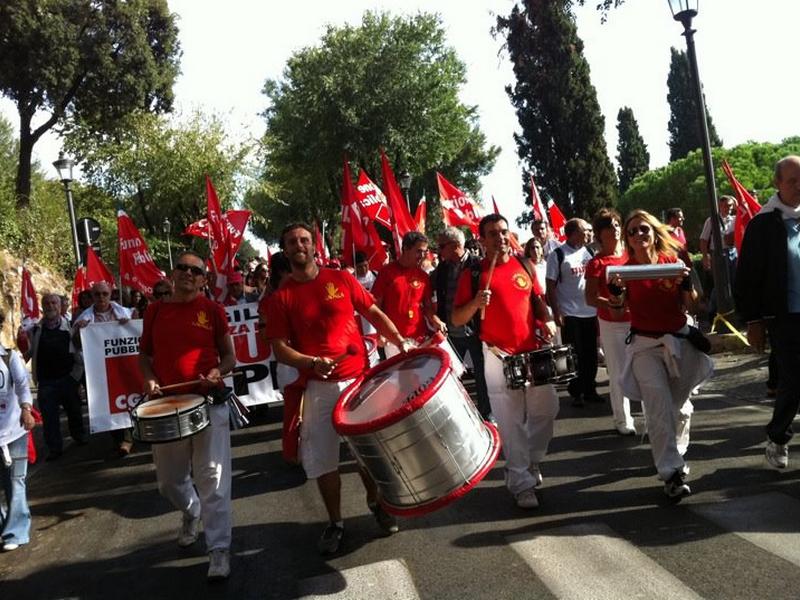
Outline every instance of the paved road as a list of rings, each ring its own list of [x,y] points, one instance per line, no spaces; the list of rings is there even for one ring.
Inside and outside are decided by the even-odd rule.
[[[517,510],[503,486],[501,462],[475,490],[453,506],[425,517],[401,521],[402,532],[390,538],[377,538],[377,528],[366,508],[353,461],[345,456],[344,495],[347,535],[342,553],[325,561],[314,550],[325,517],[313,485],[304,482],[303,474],[280,459],[278,409],[259,416],[254,426],[234,434],[234,573],[228,582],[210,586],[205,581],[206,559],[201,543],[186,551],[174,543],[179,517],[157,493],[149,451],[145,447],[126,461],[107,458],[112,445],[107,435],[94,436],[88,447],[71,448],[59,462],[37,465],[29,481],[34,527],[32,544],[12,553],[0,554],[0,595],[4,598],[294,598],[298,597],[427,599],[500,598],[626,599],[631,598],[800,598],[800,472],[795,461],[783,473],[766,467],[763,459],[764,427],[771,407],[763,398],[764,358],[746,355],[717,356],[717,375],[696,398],[692,445],[688,454],[694,495],[673,507],[666,502],[655,477],[648,446],[639,439],[619,437],[612,432],[609,406],[572,407],[564,397],[551,450],[543,469],[545,478],[539,511]]]

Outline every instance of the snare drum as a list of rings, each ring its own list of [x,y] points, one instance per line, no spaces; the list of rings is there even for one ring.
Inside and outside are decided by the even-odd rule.
[[[205,397],[194,394],[183,394],[148,400],[137,405],[130,412],[133,429],[133,436],[136,440],[151,443],[160,443],[176,441],[195,435],[210,425],[209,405]]]
[[[571,345],[560,345],[533,351],[527,354],[532,385],[559,384],[565,383],[577,377],[577,357]]]
[[[334,427],[346,440],[360,465],[367,470],[381,492],[381,501],[388,513],[406,516],[422,515],[446,506],[472,489],[494,465],[500,449],[499,435],[492,424],[484,422],[451,367],[449,355],[438,347],[416,349],[383,362],[348,387],[341,396],[333,413]]]

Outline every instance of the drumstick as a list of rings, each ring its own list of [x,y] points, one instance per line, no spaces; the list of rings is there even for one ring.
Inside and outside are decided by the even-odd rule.
[[[163,386],[159,386],[159,389],[162,393],[163,391],[188,386],[200,384],[209,382],[209,379],[197,379]],[[235,371],[228,374],[234,378],[241,376],[241,372]]]
[[[343,360],[349,356],[358,354],[358,347],[354,344],[349,344],[346,348],[346,352],[339,355],[333,358],[333,364],[336,365]]]
[[[494,252],[489,268],[485,287],[483,291],[489,291],[491,281],[499,252]],[[480,311],[480,316],[481,320],[485,320],[485,306],[481,306]]]

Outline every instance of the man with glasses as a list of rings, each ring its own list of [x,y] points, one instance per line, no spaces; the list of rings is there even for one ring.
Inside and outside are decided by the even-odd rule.
[[[185,252],[178,257],[172,275],[174,289],[172,296],[151,304],[145,313],[140,347],[139,364],[144,380],[144,393],[150,397],[161,395],[161,387],[200,380],[201,384],[188,384],[173,392],[203,394],[222,385],[223,378],[235,365],[234,351],[224,307],[201,294],[207,280],[203,259],[194,253]],[[189,547],[196,542],[202,519],[209,560],[208,579],[226,579],[230,573],[230,550],[232,521],[231,498],[231,461],[228,403],[209,406],[210,426],[190,437],[179,441],[153,445],[152,449],[160,493],[183,513],[177,541],[180,547]]]

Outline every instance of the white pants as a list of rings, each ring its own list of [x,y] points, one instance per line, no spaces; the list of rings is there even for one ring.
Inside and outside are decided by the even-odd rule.
[[[315,479],[321,476],[338,470],[340,437],[333,427],[332,414],[341,394],[354,380],[326,381],[311,379],[304,390],[302,421],[300,432],[300,459],[308,479]]]
[[[153,445],[152,449],[158,484],[159,492],[172,503],[175,508],[192,517],[201,517],[205,534],[207,550],[228,549],[231,543],[232,516],[231,503],[231,459],[229,417],[228,403],[209,407],[210,425],[198,434],[180,441]]]
[[[512,390],[507,387],[503,371],[503,361],[489,350],[484,343],[483,348],[486,381],[492,413],[497,422],[506,463],[506,485],[510,492],[514,495],[536,486],[536,479],[531,471],[537,470],[546,453],[549,443],[553,436],[555,419],[560,407],[554,385],[532,386],[519,390]]]
[[[634,420],[631,415],[629,399],[623,394],[620,381],[625,359],[625,341],[630,328],[630,323],[626,321],[620,322],[608,321],[598,318],[600,337],[605,356],[606,367],[609,379],[610,400],[615,428],[634,428]]]

